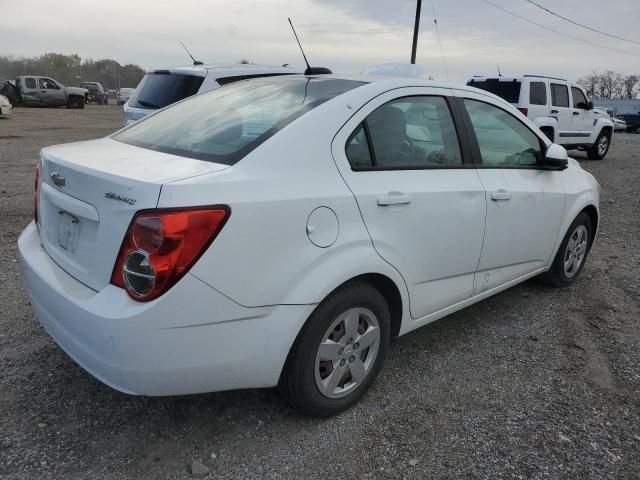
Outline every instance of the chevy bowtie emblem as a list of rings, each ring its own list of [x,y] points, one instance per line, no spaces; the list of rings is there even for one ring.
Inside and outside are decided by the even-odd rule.
[[[137,200],[136,199],[112,192],[108,191],[110,192],[105,192],[105,198],[111,199],[124,202],[133,205],[135,204]]]
[[[51,172],[50,176],[52,180],[55,185],[60,187],[64,187],[66,183],[65,177],[64,177],[57,172],[53,171],[55,172]]]

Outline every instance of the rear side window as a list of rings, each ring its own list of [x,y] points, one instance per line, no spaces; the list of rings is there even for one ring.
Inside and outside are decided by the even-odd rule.
[[[572,87],[573,107],[576,108],[582,108],[582,109],[586,108],[587,104],[587,100],[584,94],[580,89],[576,87]]]
[[[552,103],[553,106],[562,107],[569,107],[569,100],[568,89],[566,85],[551,83]]]
[[[502,81],[499,79],[485,79],[487,80],[480,81],[472,80],[467,83],[467,85],[487,91],[496,95],[513,104],[519,103],[521,87],[521,81]]]
[[[321,77],[309,78],[298,76],[259,79],[249,82],[241,82],[207,92],[152,115],[113,135],[113,139],[140,147],[191,158],[233,165],[262,143],[302,115],[321,104],[363,84],[362,82]]]
[[[547,95],[546,86],[544,82],[530,82],[530,104],[535,105],[547,105]]]
[[[129,104],[134,107],[150,109],[159,109],[193,95],[197,93],[204,80],[204,77],[192,75],[172,73],[168,72],[156,72],[146,74],[141,83],[138,89],[138,94],[130,100]]]
[[[371,113],[349,139],[346,148],[347,156],[353,170],[390,169],[416,169],[460,166],[462,162],[457,135],[452,117],[445,99],[441,97],[416,96],[396,99],[381,106]]]
[[[36,82],[34,78],[26,78],[25,80],[25,84],[26,88],[31,88],[35,89],[36,87]]]
[[[240,81],[245,80],[256,78],[261,78],[273,76],[287,75],[291,75],[293,73],[269,73],[265,74],[257,74],[241,75],[226,77],[217,78],[216,81],[218,84],[222,86]]]

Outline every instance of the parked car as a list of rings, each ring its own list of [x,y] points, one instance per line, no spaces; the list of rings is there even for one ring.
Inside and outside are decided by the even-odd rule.
[[[636,133],[640,133],[640,113],[638,114],[622,114],[617,117],[622,120],[626,123],[627,132]]]
[[[270,66],[237,64],[228,66],[191,66],[149,70],[142,79],[135,92],[124,106],[124,114],[123,125],[125,126],[159,109],[193,95],[214,89],[242,80],[271,76],[299,74],[303,71],[283,66]]]
[[[84,108],[86,89],[74,87],[66,87],[55,80],[48,77],[34,76],[18,76],[15,82],[21,103],[28,106],[65,106],[68,108]]]
[[[0,77],[0,95],[3,95],[10,102],[12,106],[17,106],[20,102],[20,93],[14,81],[8,80]]]
[[[613,117],[612,120],[614,123],[614,129],[616,132],[621,131],[625,132],[627,129],[627,125],[625,120],[619,118]]]
[[[108,105],[108,99],[107,94],[104,88],[100,82],[82,82],[79,87],[86,89],[88,93],[86,95],[85,99],[86,103],[95,103],[101,105]]]
[[[135,91],[135,88],[121,88],[118,93],[117,97],[118,101],[118,105],[124,105],[131,97]]]
[[[586,151],[589,159],[603,159],[607,154],[613,137],[614,129],[613,122],[605,111],[595,109],[582,87],[563,79],[533,75],[525,75],[517,77],[474,77],[467,82],[468,85],[496,94],[517,108],[547,135],[552,141],[569,149],[577,149]]]
[[[11,114],[12,110],[12,105],[7,97],[0,95],[0,115],[7,115]]]
[[[129,394],[171,395],[279,385],[294,407],[310,415],[327,416],[351,406],[372,384],[384,361],[391,337],[406,333],[538,275],[557,287],[573,284],[583,267],[599,226],[599,186],[593,176],[508,103],[482,90],[411,79],[322,75],[275,77],[241,82],[182,101],[103,139],[44,148],[36,169],[35,219],[18,238],[20,263],[33,308],[45,328],[70,356],[105,384]]]

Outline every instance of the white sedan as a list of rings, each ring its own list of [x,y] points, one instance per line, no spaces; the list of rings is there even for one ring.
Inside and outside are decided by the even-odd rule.
[[[12,105],[8,99],[8,98],[2,95],[0,95],[0,115],[7,115],[11,114],[12,110]]]
[[[131,97],[135,91],[135,88],[121,88],[118,92],[117,98],[118,100],[118,105],[124,105]]]
[[[599,224],[599,187],[595,179],[514,108],[493,94],[474,89],[419,80],[325,75],[273,77],[242,82],[189,98],[103,139],[44,148],[36,169],[35,218],[19,238],[19,259],[35,313],[49,333],[74,360],[101,381],[124,393],[150,395],[174,395],[279,385],[291,404],[306,414],[325,417],[351,406],[371,385],[383,364],[391,337],[402,335],[537,275],[557,287],[574,283],[585,263]]]

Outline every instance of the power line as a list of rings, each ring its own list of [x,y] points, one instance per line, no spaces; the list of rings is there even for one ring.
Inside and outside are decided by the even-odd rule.
[[[594,46],[629,55],[640,57],[640,54],[602,45],[577,37],[568,34],[551,28],[531,20],[527,18],[517,14],[498,5],[494,3],[489,0],[480,0],[494,7],[495,8],[515,17],[549,31],[572,39],[578,41]]]
[[[640,45],[640,42],[638,41],[627,39],[622,37],[607,33],[589,26],[583,24],[570,19],[547,8],[537,3],[532,0],[524,0],[529,3],[545,11],[550,14],[560,18],[564,20],[573,24],[597,33],[608,37],[632,43]]]
[[[439,45],[442,61],[444,68],[447,81],[449,81],[448,67],[446,62],[443,48],[439,32],[439,28],[436,13],[434,4],[434,0],[431,0],[431,3],[434,20],[435,28],[436,33]]]

